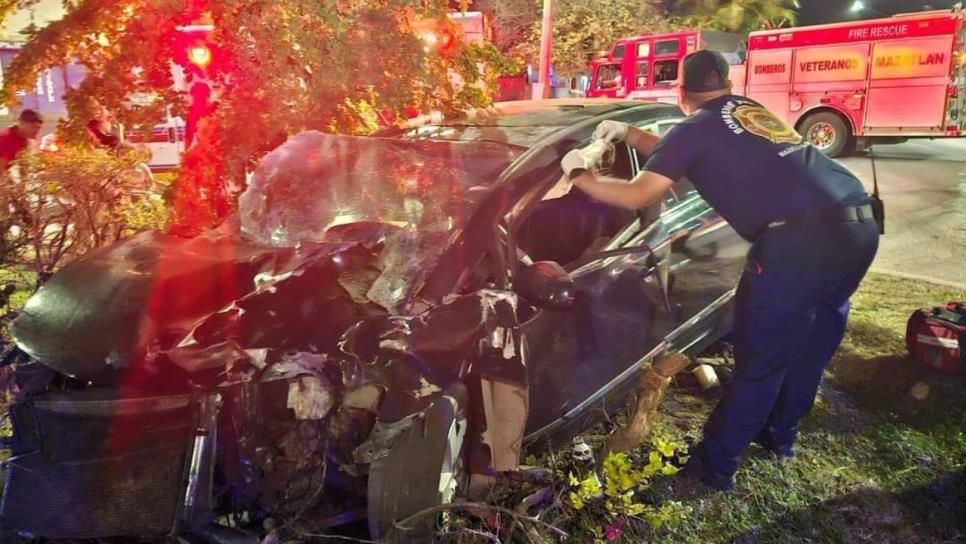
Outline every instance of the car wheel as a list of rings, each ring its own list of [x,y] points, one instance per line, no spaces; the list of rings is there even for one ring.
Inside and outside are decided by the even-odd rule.
[[[854,144],[854,140],[846,122],[840,115],[829,112],[820,112],[808,116],[802,123],[800,132],[806,141],[811,144],[830,157],[836,157],[847,155]]]
[[[387,456],[375,461],[370,465],[368,485],[368,520],[371,537],[375,539],[387,538],[391,542],[422,542],[432,537],[438,515],[428,515],[407,524],[407,530],[400,529],[392,530],[394,523],[421,511],[452,502],[459,488],[465,485],[466,472],[463,457],[467,418],[468,394],[465,386],[460,382],[448,387],[439,399],[394,442]]]

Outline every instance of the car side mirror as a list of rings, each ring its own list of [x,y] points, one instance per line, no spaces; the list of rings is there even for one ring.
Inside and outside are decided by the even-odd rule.
[[[648,254],[653,264],[648,274],[654,274],[660,288],[665,308],[668,312],[672,312],[672,306],[670,301],[668,284],[669,262],[666,258],[660,259],[648,244],[613,249],[586,256],[568,265],[569,271],[575,271],[595,261],[627,255],[640,254]]]
[[[538,261],[520,270],[514,284],[514,291],[528,303],[538,308],[551,311],[566,311],[577,304],[577,290],[575,282],[571,277],[558,263],[551,261]]]

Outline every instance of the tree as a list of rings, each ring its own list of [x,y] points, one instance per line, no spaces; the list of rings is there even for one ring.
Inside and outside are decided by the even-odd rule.
[[[680,18],[685,25],[742,33],[767,28],[774,28],[794,24],[797,17],[798,0],[679,0],[672,2],[670,13]]]
[[[507,52],[512,51],[531,38],[532,26],[541,19],[542,5],[538,0],[479,0],[474,3],[474,8],[487,13],[491,18],[494,31],[494,43],[502,51]]]
[[[65,139],[85,137],[84,126],[99,106],[111,110],[122,124],[152,127],[168,105],[183,114],[185,97],[173,88],[171,60],[177,54],[179,27],[208,19],[215,27],[209,38],[213,53],[208,73],[218,105],[199,129],[198,143],[186,154],[177,184],[174,221],[188,232],[197,231],[229,213],[233,203],[225,188],[242,182],[252,163],[291,134],[308,129],[362,134],[400,118],[406,109],[451,111],[488,104],[487,85],[495,85],[496,70],[481,72],[476,62],[493,58],[479,46],[459,46],[446,51],[431,51],[412,28],[417,19],[436,18],[443,28],[447,23],[444,0],[343,0],[312,2],[292,0],[72,0],[64,19],[35,31],[7,70],[1,99],[8,104],[18,91],[31,87],[39,70],[74,59],[89,70],[80,87],[65,96],[70,118],[61,128]],[[131,104],[131,96],[151,97]],[[21,7],[38,0],[18,0]]]
[[[678,27],[674,22],[667,19],[664,13],[653,1],[639,0],[599,0],[592,2],[584,0],[557,0],[554,17],[553,40],[553,68],[558,75],[570,76],[587,70],[589,62],[597,52],[608,49],[619,38],[642,34],[667,31]],[[536,58],[539,49],[540,23],[535,18],[530,24],[530,30],[525,41],[514,52],[531,60]],[[511,0],[508,4],[517,4]]]

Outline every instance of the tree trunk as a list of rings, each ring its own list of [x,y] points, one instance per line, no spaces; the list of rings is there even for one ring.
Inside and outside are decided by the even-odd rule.
[[[690,364],[690,360],[685,354],[675,352],[664,356],[642,369],[636,406],[624,429],[612,435],[607,444],[607,451],[622,452],[640,447],[649,433],[665,390],[670,383],[672,377],[684,369]]]

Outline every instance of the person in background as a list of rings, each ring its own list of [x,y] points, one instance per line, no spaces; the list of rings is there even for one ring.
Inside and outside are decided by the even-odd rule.
[[[110,120],[105,116],[100,116],[89,121],[87,125],[87,129],[93,140],[96,145],[105,147],[116,150],[120,144],[118,136],[114,134]]]
[[[91,119],[86,126],[95,147],[102,147],[111,150],[119,155],[135,150],[135,146],[121,140],[115,130],[109,114],[106,110],[102,110],[99,116]],[[137,166],[136,171],[141,178],[141,184],[144,189],[150,190],[156,188],[154,178],[148,165],[143,163]]]
[[[11,162],[25,149],[34,145],[43,125],[42,117],[36,111],[28,109],[21,112],[18,123],[0,132],[0,172],[5,172],[9,167]]]

